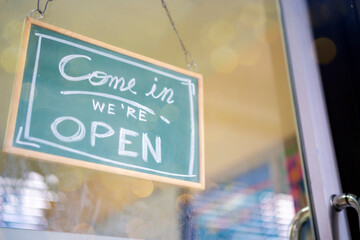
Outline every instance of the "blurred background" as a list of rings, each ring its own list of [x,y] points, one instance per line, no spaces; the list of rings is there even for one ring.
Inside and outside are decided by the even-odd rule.
[[[132,238],[159,239],[286,239],[288,227],[296,211],[307,205],[301,164],[296,137],[296,130],[278,4],[277,0],[166,0],[167,4],[179,33],[198,66],[198,72],[204,76],[205,157],[206,190],[200,191],[140,179],[9,155],[1,151],[0,162],[0,227],[12,228]],[[48,6],[43,21],[133,52],[186,69],[185,57],[160,0],[86,0],[53,0]],[[37,0],[0,0],[0,144],[2,148],[6,126],[24,19],[36,6]]]

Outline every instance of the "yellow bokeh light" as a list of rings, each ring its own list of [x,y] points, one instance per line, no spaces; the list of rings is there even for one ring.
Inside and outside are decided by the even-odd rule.
[[[97,220],[100,221],[104,220],[110,216],[112,212],[109,212],[109,208],[113,211],[121,211],[125,205],[130,202],[129,195],[132,196],[132,194],[127,194],[130,192],[121,190],[116,190],[116,187],[122,186],[123,182],[113,182],[113,190],[109,190],[106,186],[104,186],[99,177],[100,173],[98,174],[94,174],[87,178],[88,179],[85,183],[87,188],[83,188],[88,190],[92,197],[91,197],[93,205],[92,206],[96,206],[97,210]]]
[[[121,210],[126,204],[130,204],[134,202],[137,198],[133,193],[132,195],[131,186],[131,179],[127,177],[101,172],[96,172],[86,178],[88,179],[86,183],[88,188],[93,195],[98,197],[98,199],[106,199],[106,203],[105,205],[110,207],[114,210]]]
[[[7,47],[9,48],[5,48],[0,54],[0,60],[1,66],[6,72],[10,73],[14,73],[16,69],[17,58],[18,54],[18,48],[16,47]]]
[[[9,44],[17,44],[20,42],[23,25],[23,24],[21,21],[17,20],[9,20],[11,21],[7,21],[7,23],[4,28],[2,32],[2,38]]]
[[[101,185],[107,189],[113,192],[119,192],[123,193],[129,190],[130,179],[126,177],[118,175],[101,172],[97,173],[95,173],[97,177],[97,180],[99,180]]]
[[[217,72],[222,73],[231,73],[236,67],[238,63],[238,57],[235,51],[231,48],[226,46],[222,46],[214,50],[211,55],[211,62],[212,66]]]
[[[226,44],[233,40],[235,36],[235,31],[234,26],[229,22],[224,20],[220,20],[222,21],[217,22],[210,27],[208,36],[209,36],[210,41],[216,44]]]
[[[260,3],[252,3],[252,2],[247,4],[243,7],[239,17],[239,21],[244,25],[250,27],[255,27],[259,25],[264,23],[266,20],[266,15],[264,5]]]
[[[154,185],[152,181],[150,180],[133,179],[132,182],[132,190],[135,195],[140,198],[145,198],[151,195],[154,189]]]
[[[330,39],[328,38],[323,37],[315,40],[314,44],[317,52],[317,58],[319,63],[322,64],[327,64],[329,63],[335,58],[337,51],[335,43]]]

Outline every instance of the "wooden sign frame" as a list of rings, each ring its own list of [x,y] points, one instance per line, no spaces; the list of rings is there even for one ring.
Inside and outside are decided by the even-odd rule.
[[[185,70],[129,51],[110,45],[52,25],[27,17],[25,21],[19,57],[10,109],[4,144],[4,152],[36,159],[64,164],[109,172],[123,175],[168,183],[186,187],[201,189],[205,189],[205,173],[204,150],[204,136],[203,113],[203,88],[202,75]],[[199,182],[194,182],[162,176],[120,168],[69,158],[52,154],[17,147],[13,145],[14,140],[23,141],[25,145],[33,143],[27,143],[22,140],[16,138],[20,137],[15,136],[16,130],[16,124],[21,93],[24,73],[26,62],[27,52],[31,27],[33,24],[63,35],[89,43],[93,45],[135,58],[151,64],[181,73],[198,79],[198,113],[199,163]]]

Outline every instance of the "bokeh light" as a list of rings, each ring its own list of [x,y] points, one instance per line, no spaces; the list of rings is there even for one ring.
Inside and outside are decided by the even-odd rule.
[[[235,31],[234,27],[230,22],[223,20],[222,20],[215,23],[210,27],[208,35],[211,42],[215,44],[223,45],[227,44],[232,40],[234,39],[235,35]]]
[[[259,25],[264,23],[266,20],[266,16],[265,9],[263,4],[259,2],[250,2],[246,4],[245,4],[241,11],[239,18],[240,23],[244,24],[246,26],[251,27],[255,27]]]
[[[152,181],[151,180],[133,179],[132,182],[132,190],[135,195],[140,198],[145,198],[151,195],[154,189],[154,186]]]
[[[238,63],[238,57],[234,49],[231,48],[227,46],[223,46],[214,50],[211,55],[211,62],[212,66],[217,72],[222,73],[231,73],[236,67]]]
[[[331,62],[335,58],[337,51],[335,43],[330,39],[328,38],[323,37],[315,40],[314,44],[316,49],[318,62],[321,64],[327,64]]]
[[[2,39],[6,41],[9,45],[18,45],[21,36],[23,25],[24,24],[20,21],[15,19],[11,19],[9,22],[8,20],[2,32]]]
[[[98,172],[100,173],[95,173],[90,176],[90,180],[87,181],[87,185],[93,195],[100,197],[103,201],[102,205],[108,207],[114,211],[121,210],[127,204],[132,204],[137,198],[131,191],[131,178],[102,172]],[[102,217],[107,215],[106,210],[99,213]]]

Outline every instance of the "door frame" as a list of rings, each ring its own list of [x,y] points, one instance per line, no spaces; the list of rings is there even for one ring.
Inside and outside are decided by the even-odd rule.
[[[342,193],[336,158],[333,145],[321,79],[314,46],[307,1],[305,0],[280,0],[280,7],[279,11],[282,19],[282,33],[286,49],[286,53],[293,103],[295,110],[298,140],[303,161],[303,167],[308,195],[308,201],[311,211],[311,221],[316,239],[350,239],[349,230],[345,211],[338,214],[333,211],[330,205],[330,195]]]

